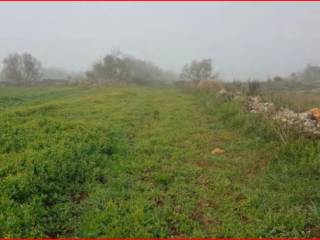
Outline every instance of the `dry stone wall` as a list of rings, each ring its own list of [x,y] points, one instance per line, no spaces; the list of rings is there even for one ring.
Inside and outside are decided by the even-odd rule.
[[[263,102],[259,96],[255,97],[248,97],[247,104],[249,111],[253,113],[260,113],[264,114],[273,119],[279,121],[287,126],[295,128],[303,132],[314,135],[320,135],[320,119],[315,115],[320,112],[320,110],[314,109],[305,112],[299,113],[295,112],[292,110],[285,108],[276,109],[273,103],[267,102]]]
[[[294,111],[287,108],[283,108],[277,109],[272,102],[265,102],[258,96],[250,96],[246,98],[247,108],[249,112],[254,113],[259,113],[271,119],[278,121],[287,127],[292,127],[300,131],[309,135],[313,135],[320,136],[320,108],[314,108],[304,112],[299,113]],[[218,93],[218,95],[225,98],[234,100],[240,97],[240,93],[233,93],[225,89],[221,89]]]

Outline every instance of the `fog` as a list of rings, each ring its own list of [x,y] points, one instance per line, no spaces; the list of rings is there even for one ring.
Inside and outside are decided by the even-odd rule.
[[[254,77],[263,78],[275,75],[285,75],[303,68],[307,64],[320,64],[320,3],[287,2],[277,3],[273,2],[255,3],[244,2],[240,3],[196,2],[160,2],[154,3],[138,2],[134,3],[124,2],[120,3],[100,2],[86,3],[82,2],[74,3],[69,2],[53,3],[46,2],[12,3],[0,3],[0,59],[13,52],[29,52],[42,61],[43,65],[47,67],[62,68],[72,71],[84,71],[91,67],[92,63],[106,54],[113,48],[120,48],[123,52],[131,54],[136,57],[152,61],[162,67],[179,72],[184,64],[194,59],[205,58],[212,58],[215,67],[225,79]]]

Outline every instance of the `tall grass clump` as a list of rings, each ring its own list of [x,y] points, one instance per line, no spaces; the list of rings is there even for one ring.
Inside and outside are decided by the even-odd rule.
[[[293,91],[294,90],[290,91],[263,91],[261,95],[266,101],[273,102],[278,108],[282,107],[291,109],[298,112],[302,112],[308,110],[312,108],[320,107],[320,99],[319,95],[315,92]]]

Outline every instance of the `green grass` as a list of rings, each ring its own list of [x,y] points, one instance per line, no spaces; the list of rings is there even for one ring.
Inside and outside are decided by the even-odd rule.
[[[246,114],[239,103],[225,102],[211,94],[177,88],[159,87],[113,86],[86,89],[82,87],[18,88],[1,87],[0,95],[0,237],[305,237],[320,236],[320,166],[318,142],[289,134],[285,143],[279,138],[278,129],[258,116]],[[211,150],[216,147],[225,148],[225,155],[212,155]]]

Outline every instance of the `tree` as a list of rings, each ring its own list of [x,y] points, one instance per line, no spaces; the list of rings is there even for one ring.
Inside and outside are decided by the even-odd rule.
[[[217,78],[217,74],[213,73],[212,60],[210,59],[203,59],[199,61],[196,60],[192,61],[190,65],[186,64],[183,68],[181,72],[180,77],[182,80],[190,80],[194,82],[194,83],[198,83],[202,80],[209,80]]]
[[[149,62],[142,60],[123,54],[118,50],[112,52],[108,54],[100,61],[94,64],[91,70],[87,72],[87,78],[90,82],[99,84],[107,82],[138,83],[153,83],[163,81],[168,81],[174,78],[173,74],[164,71],[158,67]]]
[[[34,57],[28,53],[21,54],[11,54],[7,56],[7,57],[3,59],[3,68],[2,73],[3,77],[6,81],[21,85],[25,85],[30,84],[33,82],[39,81],[41,78],[41,62]]]
[[[308,64],[302,73],[302,78],[303,80],[313,82],[320,81],[320,66],[317,66]]]
[[[111,54],[107,54],[101,61],[95,63],[90,71],[87,72],[87,78],[92,82],[99,83],[108,82],[123,81],[127,81],[128,79],[129,72],[128,67],[128,57],[122,54],[121,53],[121,52],[117,50],[118,51],[112,50]]]

